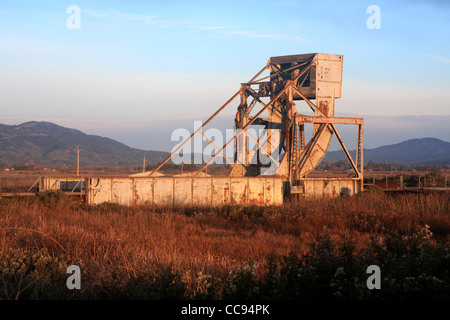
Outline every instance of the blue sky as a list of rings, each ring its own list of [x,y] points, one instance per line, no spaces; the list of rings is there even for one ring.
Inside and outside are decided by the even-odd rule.
[[[169,151],[175,143],[170,141],[170,133],[179,126],[192,130],[194,120],[205,120],[239,89],[240,83],[248,80],[262,68],[271,56],[318,52],[344,55],[344,65],[342,98],[336,102],[336,115],[341,116],[356,116],[365,118],[365,146],[371,148],[412,138],[436,137],[450,142],[450,3],[445,1],[271,1],[9,1],[0,0],[0,123],[16,124],[32,120],[49,121],[86,132],[116,139],[134,147]],[[369,29],[365,23],[371,14],[366,12],[369,5],[377,5],[381,11],[380,29]],[[66,21],[72,15],[66,11],[71,4],[80,7],[80,29],[67,29]],[[231,119],[235,111],[232,106],[219,121],[219,126],[232,126]]]

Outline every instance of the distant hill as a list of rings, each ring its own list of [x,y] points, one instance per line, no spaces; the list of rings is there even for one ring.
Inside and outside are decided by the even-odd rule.
[[[30,161],[43,166],[76,166],[76,147],[80,147],[80,164],[85,167],[104,166],[142,166],[144,154],[146,158],[146,164],[154,164],[159,162],[170,153],[157,151],[148,151],[132,148],[124,144],[111,139],[94,135],[88,135],[78,130],[67,128],[48,122],[36,122],[32,121],[18,125],[6,125],[0,124],[0,166],[13,165],[23,165]]]
[[[0,166],[23,165],[31,161],[42,166],[76,166],[76,147],[80,146],[80,163],[83,167],[108,166],[141,166],[145,155],[147,164],[156,164],[168,156],[169,152],[155,151],[148,151],[132,148],[115,140],[94,135],[88,135],[78,130],[67,128],[48,122],[36,122],[32,121],[18,125],[6,125],[0,124]],[[388,162],[414,164],[450,164],[450,143],[434,138],[425,138],[423,139],[412,139],[396,144],[364,150],[364,158],[365,164],[369,161],[380,163]],[[331,151],[326,154],[324,161],[333,162],[347,159],[342,151]],[[354,149],[350,154],[355,157]]]
[[[373,149],[364,149],[364,162],[366,163],[370,161],[377,163],[382,163],[386,162],[394,163],[417,164],[450,164],[450,142],[443,141],[435,138],[424,138],[420,139],[411,139],[400,143],[378,147]],[[332,162],[342,160],[346,160],[345,154],[341,150],[329,152],[325,156],[324,161]],[[355,150],[349,152],[354,159],[355,156]]]

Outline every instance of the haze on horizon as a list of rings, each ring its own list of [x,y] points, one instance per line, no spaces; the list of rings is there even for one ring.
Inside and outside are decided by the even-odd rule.
[[[336,101],[336,115],[363,117],[365,121],[365,147],[372,148],[413,138],[433,137],[448,141],[450,136],[450,36],[450,4],[445,1],[317,1],[313,2],[293,1],[280,2],[268,1],[225,2],[203,1],[46,1],[6,1],[0,5],[0,124],[17,124],[29,121],[47,121],[93,134],[108,137],[140,149],[169,151],[178,142],[170,141],[171,132],[179,127],[193,131],[193,120],[205,120],[238,90],[241,82],[247,81],[260,70],[271,56],[319,52],[344,55],[342,98]],[[367,8],[375,4],[380,10],[380,29],[368,29],[367,21],[371,16]],[[66,9],[73,5],[80,9],[80,28],[70,29],[67,23],[72,13]],[[234,107],[230,107],[218,121],[219,128],[233,125]],[[345,129],[342,137],[352,139],[352,131]]]

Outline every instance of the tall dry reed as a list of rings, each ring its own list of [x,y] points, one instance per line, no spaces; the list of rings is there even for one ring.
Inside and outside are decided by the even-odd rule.
[[[382,194],[365,194],[349,198],[304,200],[297,203],[288,203],[280,207],[234,206],[194,208],[158,208],[142,206],[128,207],[110,204],[89,207],[63,196],[49,194],[37,199],[0,199],[0,259],[5,259],[11,251],[18,250],[35,252],[45,248],[52,257],[66,256],[71,262],[82,264],[84,276],[94,285],[107,274],[113,277],[138,277],[143,274],[156,276],[162,266],[170,266],[171,270],[182,276],[194,292],[202,291],[199,278],[203,275],[224,279],[230,276],[230,270],[235,270],[249,261],[265,266],[270,255],[287,256],[291,253],[300,256],[307,253],[316,239],[326,230],[335,240],[352,239],[358,248],[364,248],[370,236],[384,236],[387,232],[395,231],[410,236],[420,225],[428,225],[435,236],[434,241],[444,241],[450,234],[449,198],[447,194],[410,194],[392,197]]]

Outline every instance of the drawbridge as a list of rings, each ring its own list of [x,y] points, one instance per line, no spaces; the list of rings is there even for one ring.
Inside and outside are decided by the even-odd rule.
[[[287,197],[319,197],[357,194],[363,190],[363,118],[335,117],[335,100],[341,97],[342,85],[343,55],[313,53],[285,56],[271,57],[263,68],[247,82],[242,83],[238,91],[171,152],[169,156],[156,166],[154,170],[126,177],[87,177],[85,181],[87,203],[116,202],[129,205],[147,203],[158,205],[202,205],[249,204],[270,205],[283,203]],[[187,175],[169,176],[158,171],[184,148],[195,136],[214,148],[215,152],[208,161],[202,162],[200,170]],[[345,177],[309,177],[325,156],[334,135],[351,166],[352,173]],[[222,145],[215,145],[203,132],[232,102],[236,105],[233,136]],[[336,127],[340,124],[357,126],[356,148],[355,159],[353,159]],[[220,156],[232,166],[229,176],[208,176],[205,171]],[[252,128],[259,128],[260,135],[255,137]],[[47,181],[45,185],[58,185],[57,181]]]

